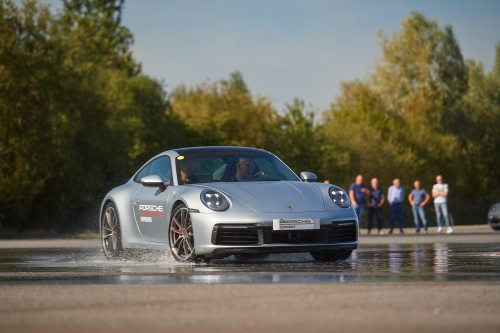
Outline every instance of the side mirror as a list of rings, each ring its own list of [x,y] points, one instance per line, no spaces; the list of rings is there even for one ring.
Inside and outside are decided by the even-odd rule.
[[[162,192],[165,191],[166,187],[165,183],[163,181],[160,176],[156,175],[148,175],[150,176],[146,176],[141,179],[141,183],[143,186],[154,187],[159,187]]]
[[[300,177],[303,182],[316,182],[317,178],[317,176],[313,173],[304,171],[300,173]]]

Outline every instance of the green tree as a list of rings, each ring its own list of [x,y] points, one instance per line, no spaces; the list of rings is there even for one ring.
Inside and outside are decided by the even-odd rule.
[[[449,181],[456,181],[456,159],[459,155],[459,143],[451,125],[447,125],[450,118],[457,119],[454,115],[460,108],[461,98],[467,88],[467,83],[463,84],[467,77],[458,45],[455,41],[451,27],[440,29],[436,21],[427,20],[422,14],[412,13],[409,18],[404,19],[401,24],[401,31],[389,37],[380,32],[381,57],[376,62],[374,70],[364,83],[344,83],[342,93],[333,105],[325,124],[338,122],[336,133],[347,127],[351,130],[351,137],[354,142],[356,136],[366,136],[358,142],[366,142],[364,148],[358,149],[356,165],[351,166],[356,170],[365,172],[362,166],[377,164],[378,173],[386,173],[383,177],[387,181],[390,173],[394,177],[399,177],[408,182],[418,178],[430,183],[436,174],[444,173]],[[385,161],[379,159],[371,153],[372,150],[380,153]],[[378,142],[376,147],[371,146],[372,142]],[[375,173],[373,166],[371,172]]]
[[[63,9],[60,21],[62,31],[61,37],[67,45],[67,61],[81,70],[88,70],[98,66],[106,68],[125,69],[130,75],[140,73],[140,65],[133,59],[130,47],[133,43],[133,37],[129,29],[121,24],[121,19],[123,8],[124,0],[63,0]]]
[[[0,25],[0,166],[0,223],[13,228],[52,227],[70,228],[94,221],[101,198],[109,189],[127,179],[137,167],[152,155],[184,143],[183,126],[172,112],[161,83],[139,73],[140,67],[131,55],[132,34],[120,22],[123,1],[92,0],[84,1],[66,1],[63,10],[54,16],[47,7],[33,0],[25,1],[19,9],[12,1],[1,2]]]
[[[317,135],[314,121],[315,113],[313,110],[306,110],[304,102],[296,98],[292,103],[286,105],[285,115],[281,118],[281,125],[279,129],[279,137],[277,150],[276,152],[283,161],[298,174],[303,171],[310,171],[319,172],[319,159],[321,158],[320,149],[320,145],[317,144],[319,139]]]
[[[489,202],[496,201],[500,195],[500,162],[498,158],[500,151],[500,133],[496,130],[500,125],[500,42],[496,47],[495,65],[489,73],[485,73],[483,65],[472,60],[467,61],[469,74],[468,91],[464,99],[465,112],[468,123],[464,141],[465,145],[464,150],[466,157],[464,182],[468,185],[463,189],[467,195],[480,201]]]
[[[191,88],[180,86],[171,93],[171,105],[173,111],[186,126],[187,143],[191,146],[210,145],[231,145],[246,146],[273,149],[276,145],[276,134],[280,119],[275,109],[271,107],[269,100],[260,96],[252,96],[242,78],[241,74],[237,72],[231,74],[230,80],[218,82],[206,82]]]
[[[456,40],[451,26],[445,26],[444,31],[440,31],[440,40],[436,55],[437,69],[439,76],[438,80],[439,90],[441,94],[443,114],[441,122],[443,128],[446,132],[455,134],[463,140],[463,135],[466,128],[467,121],[464,113],[463,98],[468,89],[468,72],[467,67],[462,56],[460,48]]]

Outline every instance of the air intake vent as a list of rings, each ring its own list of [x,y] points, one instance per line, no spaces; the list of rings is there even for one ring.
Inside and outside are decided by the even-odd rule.
[[[224,228],[219,227],[217,231],[215,245],[247,245],[256,244],[259,242],[258,238],[258,234],[257,230],[240,229],[236,229]]]
[[[357,231],[355,222],[342,222],[328,228],[326,243],[349,242],[353,242],[357,240]]]

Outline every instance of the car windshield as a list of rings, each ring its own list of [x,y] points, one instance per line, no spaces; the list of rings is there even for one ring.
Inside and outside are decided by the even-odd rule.
[[[219,151],[221,152],[206,152],[188,153],[182,154],[176,158],[178,184],[182,185],[202,183],[223,182],[237,182],[241,181],[254,182],[279,181],[300,181],[298,177],[282,162],[272,154],[263,152],[243,152],[239,153]]]

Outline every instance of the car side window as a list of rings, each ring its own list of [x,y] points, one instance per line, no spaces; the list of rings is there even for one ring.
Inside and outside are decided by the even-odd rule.
[[[164,156],[155,160],[151,163],[151,167],[149,173],[149,175],[156,175],[160,176],[160,177],[166,185],[170,185],[172,180],[172,171],[170,158],[168,156]]]
[[[139,182],[144,177],[149,175],[149,172],[151,168],[152,163],[150,163],[148,164],[140,170],[140,172],[135,176],[134,181]]]

